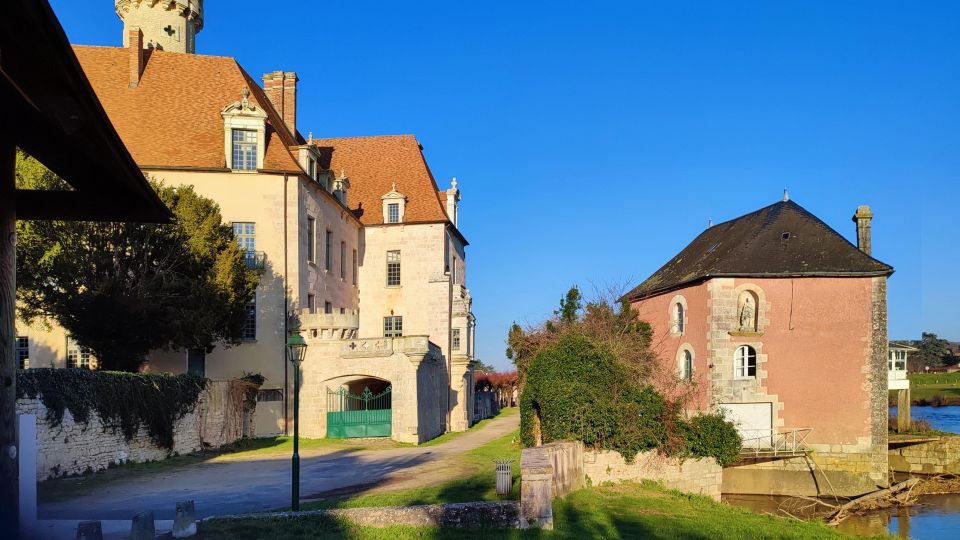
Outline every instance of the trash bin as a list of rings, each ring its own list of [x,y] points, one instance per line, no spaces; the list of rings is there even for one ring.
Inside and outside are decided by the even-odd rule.
[[[503,497],[509,495],[512,489],[512,464],[514,460],[510,459],[502,459],[493,461],[496,465],[496,491],[497,495]]]

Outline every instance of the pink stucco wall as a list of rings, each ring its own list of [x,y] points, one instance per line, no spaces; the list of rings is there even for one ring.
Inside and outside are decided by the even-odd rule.
[[[695,387],[692,402],[687,405],[689,409],[705,409],[709,407],[708,380],[708,316],[707,309],[708,291],[703,284],[680,289],[633,304],[633,308],[638,311],[639,318],[651,324],[653,331],[652,349],[659,357],[664,374],[677,374],[677,353],[683,344],[690,344],[694,353],[693,383]],[[686,323],[683,335],[679,336],[671,335],[670,331],[673,325],[673,299],[678,295],[684,296],[687,304]],[[659,384],[661,390],[670,391],[666,385]]]
[[[768,373],[760,385],[784,407],[778,414],[783,421],[782,429],[813,428],[808,443],[855,444],[858,438],[870,436],[870,390],[867,384],[873,296],[871,278],[733,278],[733,288],[749,283],[763,289],[766,304],[760,319],[769,321],[761,336],[729,336],[723,331],[721,339],[728,339],[735,345],[741,343],[762,343],[761,354],[767,355],[767,361],[760,368]],[[713,347],[709,340],[710,297],[709,281],[634,303],[641,318],[652,324],[655,333],[653,343],[665,368],[675,371],[677,351],[682,343],[690,343],[694,349],[695,380],[698,386],[694,408],[708,408],[710,392],[707,375],[714,361],[710,356]],[[686,298],[688,322],[684,336],[671,336],[671,300],[678,294]],[[729,379],[733,374],[723,374],[720,379]]]

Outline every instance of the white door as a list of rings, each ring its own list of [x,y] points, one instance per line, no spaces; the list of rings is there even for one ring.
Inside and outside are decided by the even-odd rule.
[[[720,408],[724,410],[725,416],[729,421],[733,422],[743,441],[743,448],[770,447],[772,443],[772,403],[766,402],[759,403],[734,403],[720,404]]]

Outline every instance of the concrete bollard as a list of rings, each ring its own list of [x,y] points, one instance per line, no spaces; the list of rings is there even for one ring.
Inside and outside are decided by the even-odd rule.
[[[131,540],[155,540],[156,534],[155,529],[154,516],[152,511],[138,513],[133,517],[131,527]]]
[[[177,502],[172,534],[173,538],[188,538],[196,535],[197,531],[195,506],[193,500]]]
[[[101,521],[82,521],[78,523],[76,535],[76,540],[103,540]]]

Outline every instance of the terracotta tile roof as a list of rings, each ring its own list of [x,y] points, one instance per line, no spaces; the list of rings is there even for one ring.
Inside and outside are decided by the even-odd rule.
[[[321,155],[321,166],[332,170],[337,174],[344,170],[351,184],[348,196],[349,206],[359,218],[364,225],[384,224],[381,197],[391,191],[394,183],[398,192],[406,196],[404,223],[448,221],[435,181],[423,155],[421,147],[413,135],[397,135],[393,136],[381,136],[313,139]]]
[[[288,172],[301,172],[299,165],[287,149],[298,142],[287,129],[258,84],[245,72],[233,58],[155,51],[150,51],[138,88],[128,88],[129,48],[90,46],[74,46],[74,50],[85,73],[122,140],[140,167],[176,167],[225,168],[223,122],[220,112],[227,105],[241,99],[241,91],[245,87],[251,91],[250,99],[268,113],[264,169]]]
[[[783,201],[707,229],[671,260],[624,297],[632,300],[649,297],[692,283],[714,277],[850,276],[882,276],[892,274],[893,268],[865,254],[825,223],[793,201]]]

